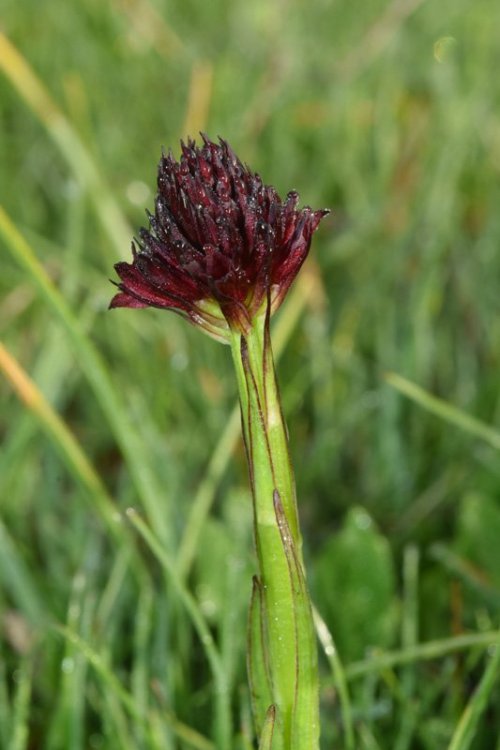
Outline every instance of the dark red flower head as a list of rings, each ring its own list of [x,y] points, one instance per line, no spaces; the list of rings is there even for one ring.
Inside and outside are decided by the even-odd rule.
[[[154,307],[171,309],[182,314],[216,338],[227,341],[230,329],[247,333],[254,319],[270,303],[272,312],[278,308],[308,253],[313,233],[328,210],[297,209],[298,194],[290,191],[284,203],[273,187],[264,185],[260,177],[242,164],[225,141],[214,143],[203,136],[203,146],[198,148],[193,140],[183,143],[180,161],[176,162],[171,153],[161,158],[158,173],[158,190],[154,216],[149,214],[150,230],[141,228],[137,245],[132,244],[133,263],[116,263],[120,292],[112,299],[110,307]]]

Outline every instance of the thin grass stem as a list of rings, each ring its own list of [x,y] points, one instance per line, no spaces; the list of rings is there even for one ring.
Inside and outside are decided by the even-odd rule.
[[[155,721],[154,717],[157,712],[151,711],[146,715],[142,715],[133,697],[122,685],[103,658],[83,639],[76,633],[65,626],[55,626],[55,630],[63,637],[72,644],[82,653],[108,690],[112,691],[113,695],[118,699],[129,715],[146,728]],[[174,733],[189,746],[197,750],[215,750],[214,745],[206,738],[170,714],[166,714],[165,719]]]
[[[126,220],[99,172],[94,160],[73,127],[54,101],[43,83],[38,77],[27,61],[7,37],[0,30],[0,68],[22,98],[45,127],[48,133],[67,162],[77,181],[84,186],[88,193],[93,209],[118,257],[122,256],[124,249],[129,246],[132,233]]]
[[[497,631],[489,631],[482,633],[474,633],[443,639],[439,639],[419,644],[410,648],[374,655],[368,659],[352,663],[345,668],[346,677],[349,681],[364,676],[414,662],[432,660],[442,658],[450,654],[471,648],[478,647],[486,648],[495,644],[498,637]]]
[[[481,680],[465,709],[456,728],[447,750],[468,750],[473,742],[479,722],[486,709],[494,687],[500,676],[500,634],[497,634],[496,644],[490,646],[488,650],[489,661]]]
[[[346,750],[355,750],[355,738],[352,708],[350,695],[346,677],[346,673],[329,629],[325,622],[317,610],[313,606],[313,614],[316,632],[331,669],[333,678],[337,688],[341,709],[343,730],[345,737],[345,744]]]
[[[484,441],[497,450],[500,450],[500,431],[486,424],[480,420],[468,414],[446,401],[434,396],[416,384],[395,373],[386,373],[384,379],[388,384],[431,413],[447,422]]]
[[[113,536],[121,538],[121,534],[117,530],[117,526],[120,522],[120,514],[100,477],[80,445],[65,423],[52,407],[38,388],[13,356],[0,341],[0,368],[11,384],[20,399],[33,414],[58,450],[70,473],[83,488],[98,515],[103,519]]]
[[[101,357],[82,328],[77,318],[53,283],[24,238],[18,231],[2,207],[0,205],[0,233],[13,257],[22,267],[41,292],[49,307],[63,325],[78,357],[79,364],[94,392],[96,398],[122,451],[138,493],[157,531],[167,544],[170,536],[168,518],[169,503],[164,498],[164,489],[159,483],[150,465],[149,457],[140,436],[130,423],[127,410],[121,400],[104,363]]]
[[[224,667],[209,628],[194,598],[185,586],[179,576],[175,565],[169,558],[163,546],[133,508],[129,508],[126,512],[129,519],[134,527],[146,543],[161,565],[167,579],[174,587],[197,633],[211,668],[216,686],[215,690],[216,716],[216,733],[218,740],[218,750],[229,750],[231,730],[230,707],[229,703],[230,697]]]

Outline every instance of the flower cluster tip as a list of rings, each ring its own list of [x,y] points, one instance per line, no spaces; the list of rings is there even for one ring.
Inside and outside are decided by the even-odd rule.
[[[114,266],[120,280],[117,284],[120,291],[112,299],[110,307],[146,307],[167,308],[179,313],[217,339],[226,341],[231,330],[247,333],[256,317],[269,305],[272,313],[279,307],[308,254],[313,233],[328,210],[297,209],[299,194],[292,190],[283,201],[273,187],[263,183],[261,177],[241,162],[224,139],[215,144],[202,134],[202,145],[198,147],[193,139],[181,143],[180,161],[175,160],[171,151],[162,155],[158,169],[157,193],[154,214],[148,213],[149,229],[142,228],[132,247],[132,263],[120,262]]]

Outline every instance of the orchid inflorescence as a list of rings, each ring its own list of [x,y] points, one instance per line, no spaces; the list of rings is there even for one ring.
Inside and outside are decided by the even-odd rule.
[[[114,266],[120,278],[118,294],[112,300],[111,307],[146,307],[169,308],[185,316],[217,339],[227,341],[229,329],[248,332],[254,318],[268,301],[273,312],[279,307],[308,253],[313,233],[328,210],[297,209],[298,193],[291,190],[284,202],[273,187],[264,184],[261,178],[240,161],[225,140],[214,143],[203,135],[203,146],[199,148],[191,138],[184,144],[179,162],[175,161],[171,152],[162,156],[158,170],[158,189],[154,215],[149,214],[150,229],[140,229],[137,245],[133,242],[133,263],[121,262]]]

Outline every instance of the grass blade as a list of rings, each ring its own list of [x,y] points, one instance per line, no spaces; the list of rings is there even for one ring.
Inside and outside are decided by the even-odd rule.
[[[12,718],[12,735],[8,746],[8,750],[25,750],[28,748],[29,736],[29,727],[28,727],[30,703],[32,690],[32,665],[27,659],[17,671],[17,685],[13,701]]]
[[[486,442],[495,449],[500,450],[500,431],[469,415],[448,402],[432,395],[418,385],[395,373],[386,373],[384,378],[387,383],[432,414],[482,440]]]
[[[114,387],[102,358],[81,327],[79,321],[53,283],[24,238],[0,205],[0,233],[12,255],[38,287],[50,308],[64,326],[76,353],[82,370],[92,388],[116,440],[122,451],[136,488],[156,531],[164,540],[168,539],[168,529],[171,528],[167,517],[168,503],[161,502],[165,490],[160,487],[150,466],[149,460],[140,437],[130,424],[126,409]]]
[[[175,566],[158,540],[132,507],[127,510],[127,515],[134,527],[142,537],[161,565],[166,577],[175,589],[199,637],[212,671],[215,683],[215,720],[218,750],[229,750],[231,726],[229,699],[230,698],[227,687],[227,680],[221,659],[216,647],[210,630],[194,598],[184,585]]]
[[[316,632],[330,666],[339,696],[343,726],[345,735],[345,744],[346,750],[355,750],[355,740],[353,719],[351,701],[346,676],[345,670],[341,661],[334,643],[333,638],[325,622],[317,610],[313,607],[313,613]]]
[[[498,638],[498,631],[489,631],[481,633],[474,633],[443,639],[439,639],[397,651],[373,655],[368,659],[350,664],[345,669],[346,678],[350,680],[413,662],[443,658],[449,654],[475,647],[482,647],[487,648],[495,644]]]
[[[20,95],[40,120],[72,170],[76,179],[86,187],[94,210],[110,241],[115,247],[117,256],[121,257],[125,249],[129,246],[132,233],[110,191],[101,177],[93,159],[75,130],[58,107],[41,81],[22,55],[4,34],[0,30],[0,68]]]
[[[20,399],[35,416],[58,450],[71,474],[84,489],[95,508],[115,537],[118,532],[117,525],[120,521],[120,515],[99,476],[79,444],[64,422],[54,410],[34,383],[0,341],[0,368],[12,385]]]
[[[91,666],[101,679],[106,689],[110,691],[125,709],[127,713],[147,729],[156,722],[154,711],[152,714],[142,715],[135,702],[134,698],[122,685],[104,659],[93,649],[91,645],[72,630],[64,626],[57,626],[55,630],[83,654]],[[196,750],[214,750],[213,744],[200,734],[171,715],[167,714],[165,718],[174,733],[190,747]]]
[[[497,635],[497,641],[495,645],[490,647],[489,652],[490,661],[476,690],[472,696],[461,717],[450,743],[448,750],[468,750],[471,746],[480,719],[487,707],[488,702],[496,682],[500,676],[500,639]]]
[[[14,602],[33,623],[41,624],[47,621],[49,616],[45,604],[40,595],[31,571],[27,567],[18,550],[15,542],[11,537],[2,521],[0,519],[0,576],[3,580],[5,586],[9,591]]]

